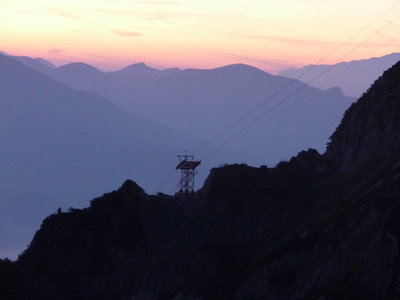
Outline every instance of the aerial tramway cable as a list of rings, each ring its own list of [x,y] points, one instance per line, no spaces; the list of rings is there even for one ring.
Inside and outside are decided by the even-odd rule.
[[[400,5],[400,1],[387,10],[339,45],[315,63],[309,68],[303,71],[300,75],[293,79],[272,95],[257,105],[231,124],[225,128],[194,151],[193,154],[197,153],[206,147],[221,136],[229,131],[238,124],[243,121],[285,90],[291,85],[296,82],[306,74],[314,69],[318,65],[337,51],[342,48],[364,31],[390,12],[396,7]],[[236,138],[243,135],[247,130],[267,115],[288,101],[295,95],[303,90],[307,86],[315,81],[333,67],[331,66],[324,70],[307,83],[293,93],[276,104],[271,108],[255,119],[249,124],[218,146],[212,151],[203,156],[202,160],[205,160],[224,146]],[[348,56],[366,43],[376,35],[380,33],[392,23],[387,23],[383,27],[361,43],[357,45],[339,60],[342,60]],[[158,192],[162,187],[175,172],[175,167],[165,178],[160,184],[157,189]]]
[[[285,98],[281,101],[277,103],[250,123],[237,133],[232,136],[220,145],[215,149],[202,157],[202,161],[204,160],[216,152],[224,146],[236,138],[243,136],[248,129],[253,126],[265,117],[282,105],[289,101],[291,98],[299,93],[330,70],[332,68],[327,68],[319,73],[314,78],[303,85],[294,92]],[[386,28],[391,25],[391,23],[387,23],[379,30],[375,32],[361,43],[347,53],[343,56],[334,64],[338,63],[344,59],[366,43]]]
[[[315,69],[317,65],[321,64],[322,62],[351,41],[391,11],[396,7],[400,5],[400,2],[397,2],[396,4],[387,10],[376,18],[350,37],[340,44],[326,55],[320,59],[309,68],[305,70],[299,75],[291,80],[276,92],[264,100],[232,123],[202,145],[195,150],[192,154],[196,154],[224,134],[241,122],[254,113],[260,108],[271,101],[273,99],[280,94],[290,86],[296,82],[305,75]]]

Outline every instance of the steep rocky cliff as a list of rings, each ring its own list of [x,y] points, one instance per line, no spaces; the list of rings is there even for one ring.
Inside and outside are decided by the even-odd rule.
[[[338,165],[339,169],[344,172],[350,171],[357,167],[360,163],[387,157],[400,149],[400,64],[396,64],[386,72],[374,84],[361,98],[348,109],[340,125],[331,138],[331,142],[327,149],[325,156],[330,160],[335,161]]]
[[[56,213],[45,219],[29,247],[15,263],[0,260],[0,279],[5,283],[0,290],[0,298],[39,299],[394,299],[400,298],[400,162],[398,134],[400,129],[400,63],[384,74],[375,84],[346,114],[342,123],[334,134],[326,155],[320,155],[314,150],[303,151],[288,162],[283,162],[274,168],[254,168],[243,165],[225,166],[212,170],[203,188],[195,195],[185,198],[162,195],[154,196],[148,195],[132,181],[126,181],[120,189],[93,200],[87,209]]]

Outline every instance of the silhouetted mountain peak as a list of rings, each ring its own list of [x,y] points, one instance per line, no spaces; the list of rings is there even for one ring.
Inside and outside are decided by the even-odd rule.
[[[135,63],[127,66],[122,69],[121,71],[124,70],[136,70],[151,69],[155,69],[148,66],[143,62],[139,62],[141,63]]]
[[[327,89],[326,92],[338,95],[344,95],[342,89],[339,87],[332,87],[334,88]]]
[[[96,68],[88,64],[79,62],[74,62],[76,63],[72,63],[59,67],[59,70],[63,72],[67,72],[71,73],[75,72],[92,74],[97,73],[95,74],[100,74],[104,73],[102,72]]]
[[[242,74],[247,75],[252,74],[256,74],[264,76],[267,75],[272,76],[267,72],[260,69],[256,67],[241,63],[236,63],[238,64],[233,64],[213,69],[209,70],[215,72],[221,72],[233,74]]]
[[[245,82],[251,82],[254,84],[259,83],[264,80],[267,80],[274,77],[274,76],[262,70],[252,66],[244,64],[234,64],[212,69],[185,69],[179,72],[176,72],[167,76],[161,80],[164,85],[173,85],[177,82],[181,83],[184,82],[189,86],[200,85],[207,85],[209,87],[213,85],[222,87],[231,84],[235,81],[239,85]],[[194,80],[198,82],[190,82]]]
[[[126,180],[120,188],[110,193],[105,194],[101,197],[95,199],[91,201],[90,207],[99,210],[99,209],[103,211],[108,210],[124,207],[130,207],[134,206],[137,201],[146,197],[146,194],[144,190],[132,180]]]
[[[268,73],[256,67],[247,64],[239,63],[235,63],[237,64],[232,64],[221,67],[219,67],[212,70],[229,70],[246,71],[260,71],[264,73]]]
[[[141,62],[139,63],[137,63],[129,65],[118,71],[112,72],[113,73],[119,74],[130,75],[135,74],[133,75],[139,74],[145,72],[159,72],[160,70],[147,66],[145,63]]]
[[[126,180],[123,184],[118,190],[118,192],[124,193],[132,195],[145,195],[145,191],[135,182],[131,180]]]

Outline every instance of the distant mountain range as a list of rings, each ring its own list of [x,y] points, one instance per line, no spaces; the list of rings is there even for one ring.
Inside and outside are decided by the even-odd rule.
[[[300,69],[291,68],[280,72],[279,75],[298,79],[310,85],[320,89],[328,89],[334,87],[339,87],[343,90],[344,94],[354,97],[360,97],[384,71],[399,61],[400,61],[400,53],[394,53],[382,57],[378,57],[362,60],[358,60],[347,62],[343,62],[332,65],[308,65]]]
[[[137,88],[146,86],[163,77],[182,70],[176,68],[172,68],[164,70],[159,70],[148,66],[143,63],[136,63],[114,72],[102,72],[95,68],[89,65],[81,63],[74,63],[61,67],[58,72],[53,64],[41,58],[32,58],[25,56],[12,56],[17,60],[38,71],[48,74],[72,87],[86,90],[90,90],[99,94],[114,98],[123,103],[128,101],[124,93],[119,93],[119,89],[129,90],[132,94]],[[281,71],[278,75],[290,78],[295,78],[311,86],[324,90],[339,87],[345,95],[357,98],[361,96],[384,71],[400,60],[400,53],[393,53],[380,57],[375,57],[367,59],[344,62],[332,65],[325,64],[321,65],[310,65],[300,68],[291,68]],[[101,73],[112,76],[108,76],[106,87],[98,84],[90,84],[90,81],[78,81],[74,75],[81,72],[85,73],[85,69],[92,69],[93,73],[92,75]],[[113,76],[114,80],[109,79]]]
[[[177,69],[157,70],[142,63],[134,64],[116,72],[103,72],[85,63],[73,63],[57,68],[38,69],[35,61],[26,64],[75,89],[91,91],[105,97],[126,110],[141,117],[148,118],[177,129],[186,131],[207,140],[213,137],[241,117],[245,113],[269,98],[272,98],[254,114],[242,122],[229,133],[216,140],[216,144],[221,144],[261,115],[275,106],[280,106],[271,113],[267,121],[262,122],[251,128],[248,134],[229,143],[232,148],[261,158],[270,165],[289,158],[302,149],[312,147],[324,152],[329,135],[336,127],[345,110],[356,99],[344,96],[338,88],[324,91],[306,86],[299,81],[272,75],[254,67],[241,64],[227,66],[210,70],[194,69],[181,70]],[[214,149],[208,148],[198,155],[205,155]],[[280,90],[285,90],[276,97],[272,96]],[[277,104],[283,101],[288,103],[281,106]]]
[[[158,186],[177,163],[176,155],[200,145],[205,142],[189,134],[131,115],[104,98],[90,92],[73,90],[43,74],[25,66],[11,57],[0,55],[0,242],[0,257],[12,248],[21,250],[31,237],[41,218],[59,207],[78,207],[82,205],[82,201],[117,186],[119,182],[128,178],[136,178],[150,193],[155,193]],[[228,162],[235,162],[244,159],[253,164],[261,162],[246,155],[227,151],[223,151],[201,165],[201,170],[208,170],[199,175],[198,179],[201,183],[211,167]],[[163,191],[172,193],[178,180],[177,173],[165,184]]]
[[[233,140],[229,145],[234,149],[250,153],[265,160],[268,165],[274,165],[282,160],[288,159],[302,149],[310,147],[323,151],[330,134],[338,125],[345,110],[355,99],[344,96],[339,90],[322,91],[305,85],[299,81],[295,81],[279,76],[275,76],[253,67],[241,64],[237,64],[209,70],[188,69],[180,71],[164,77],[150,85],[130,101],[126,101],[123,106],[128,111],[135,112],[144,117],[156,120],[175,128],[185,128],[197,136],[207,139],[211,138],[232,124],[258,105],[259,109],[234,127],[225,135],[217,139],[218,143],[222,143],[230,138],[233,134],[238,134],[244,127],[248,126],[263,115],[262,120],[253,126],[237,139]]]

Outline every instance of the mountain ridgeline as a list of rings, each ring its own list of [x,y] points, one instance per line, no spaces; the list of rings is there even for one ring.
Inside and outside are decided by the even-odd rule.
[[[400,60],[400,53],[393,53],[380,57],[376,57],[368,59],[343,62],[332,65],[308,65],[298,69],[292,68],[279,72],[279,75],[291,78],[296,78],[301,77],[302,81],[310,84],[310,85],[320,89],[327,89],[339,86],[343,90],[344,94],[359,98],[371,84],[387,69]]]
[[[398,137],[400,129],[400,62],[385,73],[346,113],[325,154],[321,155],[315,150],[303,151],[289,161],[280,163],[274,168],[263,167],[255,168],[244,165],[227,165],[212,170],[202,189],[194,195],[183,198],[160,194],[156,196],[148,195],[134,182],[126,181],[120,189],[93,200],[88,208],[60,212],[46,218],[29,246],[16,262],[0,261],[1,297],[20,299],[334,299],[398,299],[400,275],[400,147]]]
[[[228,144],[230,148],[260,159],[260,163],[274,165],[280,161],[288,159],[303,149],[311,147],[323,152],[329,137],[340,121],[345,111],[356,99],[344,95],[339,88],[326,91],[308,86],[300,81],[273,75],[254,67],[243,64],[235,64],[213,69],[188,69],[182,70],[175,68],[160,70],[149,67],[142,63],[134,64],[116,72],[103,72],[94,67],[84,63],[72,63],[56,68],[47,67],[35,60],[20,60],[30,67],[76,90],[83,90],[98,94],[127,111],[137,116],[155,121],[173,128],[185,131],[203,139],[208,140],[229,126],[257,105],[258,110],[245,119],[233,130],[216,140],[217,144],[222,143],[234,133],[264,114],[268,115],[265,121],[257,123],[239,139],[235,139]],[[200,155],[205,155],[213,147],[206,147]],[[272,109],[273,113],[266,113]],[[284,101],[284,105],[278,104]]]

